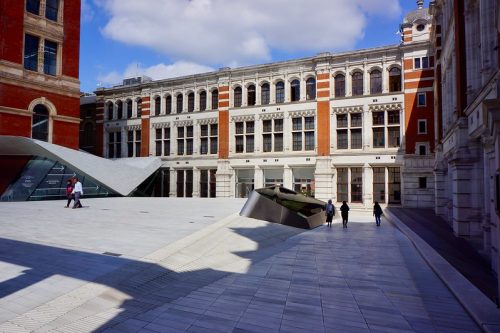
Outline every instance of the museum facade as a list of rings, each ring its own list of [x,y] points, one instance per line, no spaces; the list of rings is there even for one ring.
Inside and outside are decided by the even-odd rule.
[[[253,189],[277,184],[323,200],[347,201],[355,207],[370,208],[374,201],[411,207],[434,207],[434,138],[433,91],[434,73],[429,38],[431,27],[428,9],[420,8],[407,15],[401,28],[402,40],[400,45],[374,48],[342,53],[322,53],[312,57],[238,68],[222,68],[215,72],[155,81],[142,77],[126,80],[121,85],[97,89],[96,140],[97,154],[110,159],[128,157],[157,156],[162,158],[162,196],[191,197],[246,197]]]

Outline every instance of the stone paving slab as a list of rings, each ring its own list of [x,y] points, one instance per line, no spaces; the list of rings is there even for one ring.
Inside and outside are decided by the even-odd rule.
[[[112,243],[132,256],[127,258],[107,256],[98,253],[109,238],[101,239],[102,228],[108,232],[130,225],[131,235],[137,230],[136,224],[147,230],[149,214],[121,216],[122,223],[106,222],[95,212],[98,223],[92,222],[92,246],[100,249],[90,252],[79,249],[65,238],[71,226],[53,207],[38,206],[39,213],[60,239],[52,235],[49,243],[45,243],[29,230],[24,231],[22,226],[10,228],[0,241],[0,263],[8,268],[4,279],[0,270],[0,292],[10,285],[17,285],[18,291],[5,291],[0,301],[0,308],[13,314],[0,321],[0,332],[319,332],[477,332],[481,331],[455,298],[422,258],[409,240],[393,225],[386,223],[376,228],[371,216],[353,213],[347,230],[335,222],[333,228],[322,227],[307,231],[227,214],[198,229],[193,228],[174,241],[150,243],[141,248],[140,239],[133,237],[128,246],[125,239]],[[25,313],[14,313],[5,299],[29,289],[30,293],[18,295],[15,299],[36,301],[44,297],[34,293],[49,286],[48,282],[67,285],[51,299],[39,305],[34,304]],[[181,218],[168,210],[176,211],[189,206],[188,202],[164,199],[160,206],[172,219]],[[225,203],[207,200],[212,207],[213,217]],[[42,273],[15,284],[22,274],[29,276],[34,270]],[[143,211],[154,211],[145,199],[141,203]],[[99,274],[91,280],[92,264],[99,268]],[[120,209],[120,203],[102,203]],[[171,222],[190,224],[188,219]],[[124,203],[131,206],[134,197]],[[88,200],[90,208],[98,204]],[[160,221],[153,217],[152,226]]]

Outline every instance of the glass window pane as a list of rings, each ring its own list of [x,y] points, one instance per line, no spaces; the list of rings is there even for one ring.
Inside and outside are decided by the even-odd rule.
[[[39,15],[40,7],[40,0],[26,0],[26,11],[36,15]]]
[[[385,148],[385,139],[384,134],[385,128],[373,128],[373,147],[376,148]]]
[[[45,15],[47,19],[54,21],[57,21],[58,11],[59,4],[59,0],[46,0],[46,11]]]
[[[336,118],[337,118],[337,128],[343,128],[348,126],[347,115],[348,114],[338,114]]]
[[[312,100],[316,98],[316,80],[313,78],[308,78],[306,82],[306,99],[308,100]]]
[[[281,82],[276,83],[276,103],[283,103],[284,101],[284,82],[280,81]]]
[[[266,83],[261,86],[261,104],[265,105],[270,103],[270,87],[268,83]]]
[[[211,100],[212,106],[211,104],[212,110],[214,110],[218,109],[218,90],[216,89],[217,90],[213,90],[211,94],[212,98],[212,102]]]
[[[351,127],[362,127],[362,114],[360,113],[352,113],[351,115],[350,113],[351,121]]]
[[[341,74],[337,74],[339,75],[336,75],[334,80],[335,88],[335,97],[345,97],[345,76]]]
[[[38,69],[38,55],[39,41],[39,37],[37,37],[26,34],[25,36],[24,55],[24,68],[28,70],[37,71]]]
[[[351,149],[361,149],[362,147],[362,129],[351,129]]]
[[[348,143],[347,130],[337,130],[337,149],[347,149],[348,147]]]
[[[351,168],[351,202],[362,202],[362,180],[363,182],[362,173],[362,168]]]

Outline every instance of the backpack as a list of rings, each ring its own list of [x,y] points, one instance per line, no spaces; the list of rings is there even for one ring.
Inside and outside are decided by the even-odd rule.
[[[334,208],[333,204],[327,204],[326,207],[326,214],[329,215],[334,215]]]

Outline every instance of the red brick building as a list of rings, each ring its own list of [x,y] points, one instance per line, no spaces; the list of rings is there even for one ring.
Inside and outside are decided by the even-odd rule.
[[[2,15],[0,19],[0,135],[9,135],[29,137],[76,149],[79,144],[80,103],[79,94],[79,84],[80,0],[0,0],[0,11]]]

